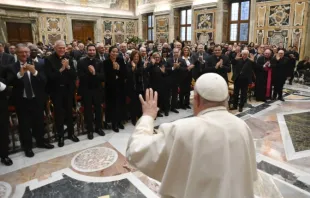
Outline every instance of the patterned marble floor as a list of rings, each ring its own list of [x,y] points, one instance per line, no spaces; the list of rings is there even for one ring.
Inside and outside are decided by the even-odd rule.
[[[101,197],[107,198],[124,197],[159,197],[158,191],[161,184],[129,166],[124,156],[128,140],[134,128],[131,124],[127,124],[125,129],[116,134],[109,130],[104,137],[97,136],[92,140],[88,140],[85,135],[80,137],[81,141],[77,143],[65,142],[67,146],[50,150],[35,149],[36,157],[27,159],[22,152],[11,155],[14,162],[14,166],[8,167],[0,165],[0,198],[12,197],[14,198],[25,197]],[[308,118],[310,106],[310,88],[301,85],[286,86],[285,95],[286,102],[274,101],[269,101],[265,103],[257,102],[253,99],[248,104],[243,113],[231,112],[245,121],[252,130],[257,153],[257,165],[259,172],[259,178],[255,184],[255,196],[263,198],[310,198],[310,156],[309,143],[310,138]],[[156,125],[166,122],[170,122],[182,118],[192,116],[192,110],[181,110],[179,114],[172,113],[169,117],[157,118]]]

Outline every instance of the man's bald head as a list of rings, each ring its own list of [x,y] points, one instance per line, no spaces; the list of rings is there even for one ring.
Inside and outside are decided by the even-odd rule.
[[[271,50],[267,49],[264,51],[264,54],[265,58],[270,58],[271,56],[271,52],[272,54]]]

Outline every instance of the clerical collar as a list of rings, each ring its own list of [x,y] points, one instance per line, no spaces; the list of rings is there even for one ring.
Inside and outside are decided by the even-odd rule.
[[[36,56],[33,60],[32,58],[33,62],[39,62],[37,57]]]

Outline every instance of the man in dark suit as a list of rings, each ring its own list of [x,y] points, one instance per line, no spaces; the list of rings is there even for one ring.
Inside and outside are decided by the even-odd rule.
[[[44,140],[44,107],[45,87],[47,80],[42,66],[28,58],[29,50],[27,46],[23,44],[19,44],[17,47],[17,55],[18,61],[12,65],[12,69],[14,75],[12,95],[13,102],[16,108],[19,124],[19,132],[22,146],[27,157],[33,157],[34,155],[32,148],[32,134],[35,138],[37,147],[41,148],[45,148],[50,149],[55,147]]]
[[[273,79],[274,88],[273,95],[272,99],[274,100],[279,99],[277,100],[285,101],[283,98],[283,87],[285,83],[286,79],[291,77],[291,65],[290,60],[289,58],[284,56],[285,54],[286,53],[282,50],[280,50],[276,56],[271,59],[271,64]]]
[[[102,128],[102,117],[101,104],[102,88],[101,84],[104,80],[103,62],[96,58],[95,59],[96,54],[96,50],[95,45],[89,44],[87,47],[87,57],[78,61],[77,67],[78,71],[78,76],[80,81],[79,88],[79,93],[81,94],[84,107],[84,115],[87,127],[88,133],[88,139],[93,139],[93,120],[92,105],[94,106],[95,116],[95,132],[102,136],[106,135],[105,134]]]
[[[102,62],[108,58],[108,54],[105,53],[105,48],[103,44],[104,43],[98,43],[96,47],[97,49],[97,53],[95,58],[96,58],[102,61]]]
[[[120,51],[118,57],[119,58],[123,60],[125,65],[130,62],[130,58],[128,53],[127,52],[127,45],[126,43],[122,43],[121,45],[120,43]]]
[[[6,65],[11,64],[15,62],[15,60],[13,56],[4,52],[4,43],[0,42],[0,65]]]
[[[227,56],[223,55],[222,54],[222,50],[220,45],[215,45],[214,50],[214,55],[209,56],[206,62],[205,67],[206,68],[202,69],[202,73],[216,73],[222,76],[226,81],[228,84],[228,78],[227,73],[231,71],[230,61],[229,60]]]
[[[170,87],[170,95],[169,99],[171,96],[171,106],[170,110],[175,113],[180,113],[175,109],[177,108],[178,92],[178,87],[180,83],[183,79],[184,73],[187,69],[186,62],[181,58],[180,57],[180,53],[179,48],[174,48],[173,51],[173,58],[168,58],[165,70],[167,72],[168,76],[168,83]]]
[[[79,60],[86,55],[85,48],[84,50],[84,45],[83,43],[79,43],[78,46],[79,50],[73,50],[73,58],[77,61]]]
[[[13,164],[12,160],[8,157],[9,145],[9,132],[8,130],[9,126],[9,122],[8,101],[8,85],[10,84],[9,73],[10,71],[8,65],[14,63],[14,58],[11,57],[11,56],[4,53],[4,48],[2,43],[0,43],[0,54],[1,58],[0,71],[0,132],[1,130],[0,137],[0,155],[1,161],[4,165],[9,166]],[[12,73],[11,76],[13,76]]]
[[[297,52],[297,48],[295,45],[294,47],[290,47],[288,51],[285,54],[285,55],[288,59],[289,75],[289,84],[292,85],[292,82],[294,77],[294,73],[296,65],[296,62],[299,61],[299,53]]]
[[[72,59],[68,59],[65,55],[65,44],[63,40],[59,40],[55,42],[55,51],[52,55],[48,56],[45,60],[45,71],[48,80],[47,89],[50,96],[54,105],[54,116],[56,128],[58,135],[58,146],[60,147],[64,146],[64,124],[68,125],[67,126],[68,134],[68,138],[77,143],[79,140],[74,134],[73,122],[72,111],[75,89],[75,84],[77,75],[73,65]]]
[[[233,110],[237,109],[238,104],[239,100],[239,93],[241,89],[241,95],[239,107],[239,112],[243,111],[244,104],[246,103],[247,99],[247,95],[248,85],[252,82],[253,68],[255,63],[254,62],[254,56],[255,55],[251,54],[249,59],[249,51],[247,50],[243,50],[241,54],[243,55],[240,59],[238,56],[231,60],[234,65],[234,74],[233,78],[234,84],[234,91],[233,102],[234,100],[233,108],[230,109]]]

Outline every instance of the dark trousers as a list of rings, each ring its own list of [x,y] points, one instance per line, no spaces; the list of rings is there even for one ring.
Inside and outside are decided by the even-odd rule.
[[[178,96],[178,85],[172,85],[170,89],[169,97],[170,101],[170,109],[175,109],[177,108]]]
[[[0,157],[6,157],[8,156],[9,144],[9,129],[8,131],[9,125],[9,116],[8,107],[8,103],[7,99],[0,99],[0,138]]]
[[[137,118],[141,117],[142,113],[142,108],[141,103],[139,99],[139,94],[141,94],[144,98],[144,93],[141,91],[140,93],[135,91],[132,91],[129,95],[130,101],[129,108],[130,116],[132,121],[136,121],[137,119]]]
[[[19,131],[21,143],[24,149],[32,149],[32,136],[34,136],[38,145],[38,143],[43,143],[44,139],[44,104],[42,103],[38,103],[38,102],[35,98],[31,99],[29,99],[23,98],[16,106],[16,111],[18,119],[19,125]]]
[[[183,107],[189,106],[190,102],[190,95],[191,85],[191,81],[187,79],[186,78],[184,82],[180,84],[180,94],[179,92],[180,105]],[[191,80],[191,77],[190,79]]]
[[[236,107],[238,106],[239,98],[239,94],[241,90],[241,97],[239,106],[242,107],[243,107],[247,100],[247,94],[248,86],[249,82],[247,78],[238,77],[234,82],[234,107]]]
[[[278,99],[282,99],[283,95],[283,87],[285,82],[282,81],[284,80],[276,80],[274,84],[273,97],[273,99],[276,99],[278,96]]]
[[[52,94],[51,97],[52,101],[54,105],[54,115],[56,130],[59,137],[63,137],[64,135],[64,124],[67,124],[68,134],[70,137],[73,133],[74,135],[73,120],[72,112],[73,104],[73,94],[68,91],[68,90],[64,88],[56,93]]]
[[[102,128],[102,115],[101,98],[102,94],[99,88],[94,90],[88,90],[82,95],[82,99],[84,107],[84,116],[87,127],[88,132],[93,132],[93,113],[92,111],[94,106],[95,116],[95,128],[98,129]],[[92,106],[93,104],[93,108]]]

